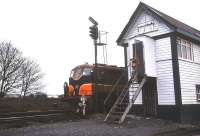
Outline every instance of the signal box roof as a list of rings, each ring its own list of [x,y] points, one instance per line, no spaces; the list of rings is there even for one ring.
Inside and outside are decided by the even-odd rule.
[[[152,7],[141,2],[140,2],[138,6],[128,22],[118,38],[116,42],[119,44],[117,45],[119,45],[125,34],[129,28],[129,27],[136,17],[139,12],[143,10],[147,10],[151,12],[161,19],[162,20],[168,25],[175,30],[174,31],[176,32],[189,37],[199,42],[200,42],[200,31],[186,24],[171,17],[153,8]]]

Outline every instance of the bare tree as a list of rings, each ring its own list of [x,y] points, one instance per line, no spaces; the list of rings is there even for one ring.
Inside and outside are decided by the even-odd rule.
[[[11,43],[5,42],[1,42],[0,45],[0,97],[4,97],[7,93],[11,92],[20,87],[19,83],[20,79],[20,68],[22,65],[24,61],[23,57],[22,59],[22,54],[17,48],[13,47]]]
[[[25,60],[21,67],[21,96],[26,96],[26,95],[35,93],[39,91],[44,87],[41,80],[42,80],[43,76],[43,75],[39,66],[35,61],[29,59],[25,59]]]

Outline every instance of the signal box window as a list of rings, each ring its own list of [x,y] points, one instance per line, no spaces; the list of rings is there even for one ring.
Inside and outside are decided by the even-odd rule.
[[[154,21],[145,21],[144,23],[138,24],[137,29],[138,33],[140,34],[154,31],[155,30],[154,25]]]
[[[196,89],[197,101],[200,101],[200,85],[196,85]]]
[[[179,38],[177,40],[177,47],[178,53],[178,57],[186,60],[193,60],[193,51],[192,47],[191,42],[185,41],[187,40],[183,40]]]

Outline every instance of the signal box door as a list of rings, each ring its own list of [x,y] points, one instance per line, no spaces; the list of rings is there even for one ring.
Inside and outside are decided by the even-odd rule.
[[[139,77],[143,77],[145,72],[144,58],[143,55],[143,46],[142,42],[138,42],[138,43],[133,44],[133,58],[135,58],[137,63],[136,66],[136,70],[138,74]]]
[[[144,86],[142,90],[143,103],[144,109],[144,115],[149,116],[156,116],[157,112],[157,93],[156,78],[154,77],[149,77],[148,76],[147,81]]]

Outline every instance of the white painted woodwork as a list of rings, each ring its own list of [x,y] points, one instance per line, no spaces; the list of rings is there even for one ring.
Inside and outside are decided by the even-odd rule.
[[[155,40],[146,36],[141,36],[143,35],[136,37],[135,36],[134,41],[141,41],[143,44],[143,55],[145,66],[145,74],[150,77],[156,77],[156,65],[155,60],[156,62],[155,57]]]
[[[175,105],[175,98],[174,85],[173,74],[172,63],[171,46],[170,38],[168,37],[166,38],[161,38],[163,39],[156,40],[156,57],[157,81],[157,86],[158,100],[158,104],[161,105]]]
[[[136,36],[142,33],[138,32],[138,25],[145,23],[145,21],[153,21],[154,23],[154,30],[152,31],[146,32],[142,34],[144,34],[151,37],[160,35],[171,32],[173,31],[161,20],[157,18],[155,18],[155,16],[148,12],[144,11],[142,11],[139,16],[138,14],[134,21],[133,19],[131,26],[130,24],[128,31],[124,36],[123,39],[128,39]]]
[[[151,38],[150,37],[159,35],[171,32],[172,30],[163,22],[149,13],[143,11],[132,23],[129,28],[129,29],[123,38],[128,45],[127,52],[127,58],[128,64],[131,57],[132,59],[132,44],[133,44],[138,40],[143,42],[143,52],[145,64],[145,72],[148,76],[153,77],[157,77],[158,104],[161,105],[174,105],[175,103],[174,85],[173,80],[172,62],[171,51],[171,45],[170,38],[164,38],[156,41]],[[138,25],[143,23],[146,21],[151,21],[151,19],[154,23],[154,30],[143,34],[139,34],[138,29]],[[140,93],[135,103],[138,104],[142,104],[142,93]],[[129,68],[129,72],[128,74],[130,79],[131,72],[131,68]]]
[[[149,76],[153,77],[157,77],[157,81],[158,103],[160,105],[175,105],[175,98],[174,83],[173,74],[171,48],[171,44],[170,37],[154,40],[149,37],[157,36],[168,33],[173,31],[165,23],[154,15],[149,12],[145,11],[140,11],[132,21],[132,25],[131,23],[126,33],[122,39],[126,43],[128,43],[127,54],[128,64],[131,57],[132,59],[132,44],[134,44],[136,40],[142,41],[144,48],[143,55],[144,53],[145,69],[145,73]],[[196,85],[200,83],[200,45],[192,44],[194,61],[190,61],[181,59],[179,59],[180,82],[181,87],[182,101],[183,104],[200,104],[196,99]],[[142,33],[138,31],[138,25],[143,24],[148,21],[152,21],[154,23],[154,27],[153,31],[150,31]],[[141,92],[136,100],[136,104],[142,104],[142,94]],[[129,68],[129,72],[128,75],[130,79],[131,68]]]
[[[194,61],[190,61],[181,59],[179,59],[179,63],[180,79],[181,88],[182,100],[182,104],[200,104],[200,102],[197,101],[196,96],[196,85],[199,84],[200,86],[200,46],[198,45],[192,44],[193,51],[194,57]]]

